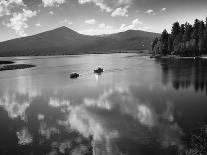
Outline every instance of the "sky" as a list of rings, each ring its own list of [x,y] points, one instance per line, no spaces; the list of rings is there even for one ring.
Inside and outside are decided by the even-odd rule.
[[[207,0],[0,0],[0,41],[3,41],[11,39],[35,34],[63,26],[70,28],[80,33],[90,35],[95,35],[115,33],[125,31],[130,29],[161,33],[165,28],[170,32],[172,24],[177,21],[184,24],[187,20],[191,24],[197,18],[204,21],[207,16]]]

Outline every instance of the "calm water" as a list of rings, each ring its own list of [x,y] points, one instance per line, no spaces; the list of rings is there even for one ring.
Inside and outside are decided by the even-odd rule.
[[[157,61],[150,59],[146,56],[137,54],[113,54],[111,55],[88,55],[64,57],[39,57],[34,59],[34,57],[18,58],[17,63],[26,63],[38,65],[37,67],[30,69],[0,72],[0,155],[15,154],[37,155],[46,154],[50,155],[61,154],[70,154],[74,155],[87,154],[105,155],[109,154],[114,155],[124,154],[129,155],[170,155],[181,154],[187,150],[189,145],[190,136],[195,133],[202,124],[207,124],[207,60],[169,60]],[[98,66],[104,67],[105,71],[101,76],[93,74],[93,69]],[[82,74],[78,79],[73,80],[69,78],[69,74],[75,71]]]

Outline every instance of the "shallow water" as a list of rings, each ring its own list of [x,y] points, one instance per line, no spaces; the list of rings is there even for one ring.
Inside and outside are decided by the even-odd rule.
[[[151,59],[147,56],[136,54],[105,54],[100,55],[90,55],[47,57],[23,57],[15,58],[16,63],[35,64],[36,68],[0,72],[0,154],[32,154],[36,155],[47,154],[101,154],[154,155],[161,155],[165,154],[172,155],[185,152],[188,148],[190,141],[190,136],[196,132],[202,124],[207,124],[207,60],[195,60],[191,59],[179,60],[166,60],[158,61]],[[93,69],[98,66],[104,67],[105,72],[101,75],[93,74]],[[68,77],[73,72],[77,72],[81,74],[80,78],[72,80]]]

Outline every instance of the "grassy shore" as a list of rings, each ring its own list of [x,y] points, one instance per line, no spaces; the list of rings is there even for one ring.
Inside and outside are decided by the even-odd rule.
[[[13,64],[14,62],[13,61],[1,60],[0,61],[0,65]]]
[[[28,68],[35,67],[35,65],[27,64],[14,64],[14,62],[12,61],[3,61],[5,60],[2,61],[1,59],[0,64],[0,71],[13,70],[19,69],[23,69]]]

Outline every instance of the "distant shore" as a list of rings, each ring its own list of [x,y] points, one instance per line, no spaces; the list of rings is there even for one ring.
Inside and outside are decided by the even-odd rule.
[[[33,57],[38,56],[62,56],[79,55],[96,54],[108,54],[125,53],[146,53],[150,54],[150,50],[146,50],[142,49],[144,50],[118,50],[102,51],[88,51],[90,52],[85,51],[75,52],[77,51],[72,52],[74,51],[66,52],[61,52],[55,53],[55,52],[44,54],[45,53],[37,54],[23,54],[25,53],[16,55],[8,54],[9,53],[5,54],[1,54],[0,52],[0,59],[2,56],[2,58],[6,57],[10,58],[8,57],[24,57],[35,56]]]
[[[166,56],[158,55],[151,55],[150,58],[166,59],[195,59],[199,58],[202,59],[207,59],[207,55],[195,56],[197,57],[190,56],[186,57],[175,55],[164,55]]]

